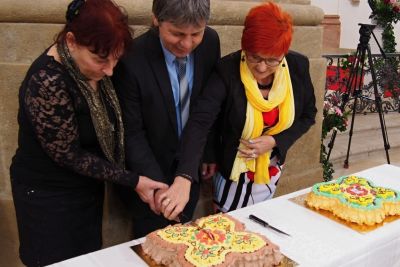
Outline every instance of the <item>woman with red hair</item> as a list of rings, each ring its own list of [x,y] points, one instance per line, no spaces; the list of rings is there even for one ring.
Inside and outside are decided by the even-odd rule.
[[[309,72],[309,61],[305,56],[289,50],[292,38],[292,19],[274,3],[265,3],[251,9],[245,19],[242,40],[242,49],[222,58],[216,68],[215,74],[210,80],[203,95],[197,102],[191,113],[183,135],[180,153],[180,163],[176,172],[190,176],[196,175],[197,165],[209,129],[217,117],[215,125],[218,133],[215,139],[217,150],[218,173],[214,177],[214,198],[219,210],[226,212],[243,207],[272,198],[279,180],[288,149],[299,138],[315,123],[316,112],[314,91]]]
[[[66,16],[67,22],[64,28],[58,35],[55,43],[48,48],[33,63],[28,71],[19,91],[19,112],[18,116],[19,128],[18,147],[10,168],[11,183],[18,225],[20,244],[20,258],[26,266],[43,266],[100,249],[102,244],[102,217],[104,193],[104,181],[110,181],[135,188],[141,198],[154,207],[154,190],[168,188],[168,186],[124,169],[124,130],[121,117],[121,111],[110,77],[114,67],[132,38],[125,14],[111,0],[74,0],[69,4]]]

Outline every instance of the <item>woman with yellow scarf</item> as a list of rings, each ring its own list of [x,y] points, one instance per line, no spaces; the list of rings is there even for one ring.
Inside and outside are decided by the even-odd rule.
[[[192,178],[193,183],[198,181],[197,176],[198,165],[209,130],[214,122],[215,134],[217,173],[214,177],[214,199],[220,211],[226,212],[272,198],[278,182],[288,149],[299,138],[315,123],[316,112],[314,91],[309,72],[309,61],[305,56],[289,50],[292,38],[292,19],[274,3],[265,3],[251,9],[246,17],[241,43],[242,49],[222,58],[203,93],[190,113],[190,117],[183,134],[177,176],[182,175]]]

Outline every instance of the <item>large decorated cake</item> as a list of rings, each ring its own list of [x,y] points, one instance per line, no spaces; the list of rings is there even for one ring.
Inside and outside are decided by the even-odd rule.
[[[386,216],[393,215],[400,215],[400,192],[392,189],[373,185],[372,182],[364,178],[356,176],[344,176],[335,181],[318,183],[313,186],[311,191],[307,196],[306,201],[307,205],[316,209],[321,209],[330,211],[335,215],[341,219],[359,224],[372,225],[382,222]]]
[[[167,266],[238,266],[274,266],[279,264],[283,257],[279,250],[278,246],[272,243],[262,235],[246,231],[243,224],[228,215],[218,214],[200,219],[190,225],[181,225],[169,226],[163,229],[155,231],[146,236],[146,240],[142,245],[143,251],[151,257],[157,264],[161,264]]]

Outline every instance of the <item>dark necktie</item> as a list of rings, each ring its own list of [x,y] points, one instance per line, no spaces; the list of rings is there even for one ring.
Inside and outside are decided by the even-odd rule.
[[[181,129],[179,129],[179,133],[180,135],[188,119],[189,113],[190,95],[188,81],[186,75],[186,64],[187,58],[180,58],[176,58],[177,73],[179,84],[179,93],[180,91],[179,98],[179,105],[180,113],[181,125]]]

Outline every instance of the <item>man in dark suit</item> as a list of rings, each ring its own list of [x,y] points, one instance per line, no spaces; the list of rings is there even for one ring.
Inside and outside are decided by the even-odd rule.
[[[199,195],[199,187],[198,178],[182,175],[175,178],[175,170],[178,163],[176,154],[180,141],[180,137],[189,113],[189,107],[193,104],[205,85],[220,55],[220,45],[217,33],[206,25],[210,12],[210,0],[154,0],[152,9],[153,13],[153,27],[142,35],[135,39],[125,55],[115,69],[113,79],[121,104],[126,132],[126,160],[128,168],[137,170],[140,174],[171,185],[168,192],[169,197],[165,197],[165,192],[161,191],[154,195],[158,205],[150,212],[147,205],[138,198],[135,192],[125,188],[121,194],[134,210],[134,237],[141,237],[154,230],[167,226],[172,221],[171,213],[183,215],[178,218],[188,221],[192,217]],[[215,171],[215,164],[207,164],[213,162],[212,144],[206,150],[207,157],[203,157],[202,175],[209,178]],[[161,214],[160,209],[165,213],[168,206],[167,214]]]

